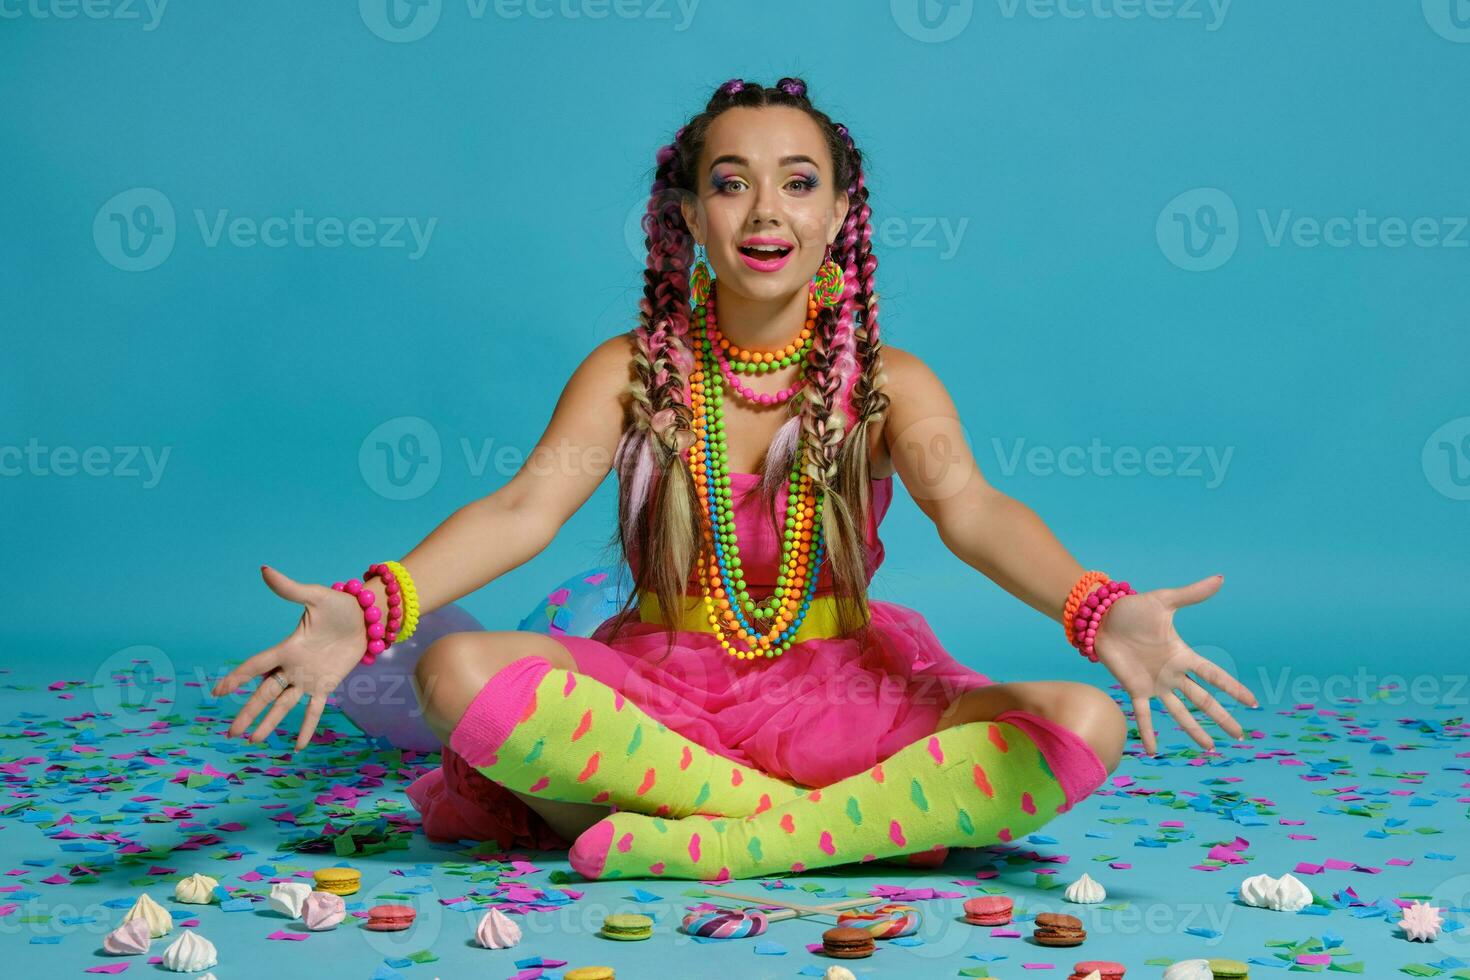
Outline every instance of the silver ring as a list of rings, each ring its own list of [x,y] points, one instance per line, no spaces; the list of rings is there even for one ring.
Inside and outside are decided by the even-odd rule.
[[[276,680],[280,686],[283,693],[290,687],[290,683],[279,669],[275,669],[270,672],[269,676]]]

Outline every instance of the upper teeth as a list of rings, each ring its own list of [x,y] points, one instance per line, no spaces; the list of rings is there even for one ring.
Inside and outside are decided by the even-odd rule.
[[[753,246],[747,246],[753,250],[768,251],[779,251],[783,250],[783,246],[771,245],[751,245]]]

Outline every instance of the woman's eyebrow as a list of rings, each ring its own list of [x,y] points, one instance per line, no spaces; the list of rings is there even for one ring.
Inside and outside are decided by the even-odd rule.
[[[711,169],[722,163],[730,163],[741,166],[748,166],[749,162],[747,158],[737,155],[727,154],[715,158],[711,163]],[[819,168],[819,166],[815,160],[805,155],[790,155],[780,159],[778,165],[784,167],[797,163],[806,163]]]

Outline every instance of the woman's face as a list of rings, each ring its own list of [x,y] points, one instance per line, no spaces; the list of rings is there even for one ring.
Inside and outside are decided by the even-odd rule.
[[[722,286],[757,300],[776,300],[805,289],[826,256],[826,248],[840,230],[848,208],[847,193],[836,189],[832,161],[818,124],[802,110],[784,106],[739,107],[725,111],[711,123],[699,164],[697,197],[683,205],[685,219],[698,242],[705,244],[710,263]]]

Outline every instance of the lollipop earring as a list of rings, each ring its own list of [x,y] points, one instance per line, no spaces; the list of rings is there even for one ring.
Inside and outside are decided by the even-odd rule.
[[[710,293],[711,277],[709,268],[706,262],[707,253],[703,245],[696,243],[695,249],[697,261],[690,279],[690,295],[692,307],[706,303]]]
[[[821,305],[828,308],[837,307],[842,301],[847,289],[843,268],[831,258],[831,247],[829,244],[826,254],[826,258],[814,278],[814,294]]]

